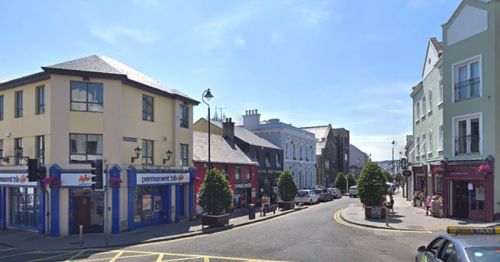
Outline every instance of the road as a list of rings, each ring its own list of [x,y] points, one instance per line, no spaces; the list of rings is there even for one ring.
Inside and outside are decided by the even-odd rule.
[[[430,241],[437,233],[416,233],[364,228],[338,223],[334,218],[335,212],[359,200],[345,197],[342,199],[310,206],[308,209],[262,222],[222,232],[190,238],[171,241],[137,245],[113,249],[96,249],[53,252],[41,252],[25,250],[0,249],[0,261],[56,261],[73,260],[96,261],[256,261],[261,260],[286,261],[414,261],[417,247]]]

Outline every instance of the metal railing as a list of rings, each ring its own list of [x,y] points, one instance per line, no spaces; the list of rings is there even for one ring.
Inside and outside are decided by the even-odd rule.
[[[465,154],[478,153],[480,152],[480,136],[478,135],[461,135],[463,136],[459,136],[455,137],[455,155]]]
[[[476,78],[472,78],[461,82],[455,83],[454,87],[455,95],[455,101],[460,101],[480,96],[480,78],[478,77]]]

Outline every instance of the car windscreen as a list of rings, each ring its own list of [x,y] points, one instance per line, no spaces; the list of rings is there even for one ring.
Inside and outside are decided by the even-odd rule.
[[[468,257],[471,262],[495,262],[500,261],[500,246],[496,247],[480,247],[466,248],[466,252]]]
[[[303,196],[307,195],[309,192],[307,191],[301,190],[297,192],[297,195],[302,197]]]
[[[320,194],[322,191],[323,190],[314,190],[315,193]]]

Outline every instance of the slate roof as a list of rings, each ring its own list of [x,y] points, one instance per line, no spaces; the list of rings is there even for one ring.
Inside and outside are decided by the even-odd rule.
[[[443,50],[442,42],[439,42],[435,37],[431,37],[433,38],[430,38],[430,40],[432,44],[438,53],[439,57],[442,54]]]
[[[316,155],[321,155],[321,150],[325,148],[327,140],[328,135],[331,129],[331,125],[327,125],[323,126],[319,126],[307,127],[300,128],[314,134],[316,139]]]
[[[168,93],[178,95],[193,100],[193,99],[175,89],[171,89],[157,81],[130,67],[122,63],[105,56],[90,55],[90,56],[48,66],[41,67],[45,70],[49,69],[64,70],[87,72],[99,73],[124,76],[129,80],[155,88],[164,91]]]
[[[235,126],[235,137],[236,137],[242,140],[251,145],[264,147],[268,148],[277,149],[281,150],[281,148],[266,140],[260,137],[242,126]],[[223,129],[223,126],[222,122],[218,121],[211,121],[211,123],[212,123],[222,129]]]
[[[236,144],[232,147],[227,140],[223,136],[211,134],[210,138],[211,150],[211,162],[218,163],[238,164],[257,165],[257,163],[252,161]],[[193,131],[193,161],[198,162],[208,162],[208,137],[207,133]]]

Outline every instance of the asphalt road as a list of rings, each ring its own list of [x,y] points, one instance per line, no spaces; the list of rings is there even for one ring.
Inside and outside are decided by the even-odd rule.
[[[98,249],[52,252],[41,252],[25,250],[0,249],[0,261],[55,261],[76,260],[99,261],[242,261],[269,260],[296,261],[414,261],[417,247],[429,242],[437,233],[414,233],[375,229],[362,228],[338,223],[334,218],[336,211],[353,203],[360,200],[345,198],[311,206],[307,209],[262,222],[226,231],[190,238],[172,241],[138,245],[114,249]]]

